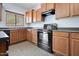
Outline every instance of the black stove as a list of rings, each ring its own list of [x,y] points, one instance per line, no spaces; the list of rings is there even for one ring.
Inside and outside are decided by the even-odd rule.
[[[38,29],[38,45],[37,43],[38,47],[39,47],[51,53],[52,53],[52,37],[53,33],[52,35],[52,29],[55,29],[57,28],[51,24],[45,24],[44,27],[44,29]],[[54,27],[55,27],[56,28],[54,28]]]

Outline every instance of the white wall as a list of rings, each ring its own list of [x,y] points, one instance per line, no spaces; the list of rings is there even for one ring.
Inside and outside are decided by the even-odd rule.
[[[25,10],[25,9],[22,8],[17,6],[18,5],[15,5],[11,3],[3,3],[3,8],[6,10],[18,13],[23,14],[24,14]]]
[[[24,14],[25,10],[25,9],[22,8],[14,5],[11,3],[5,3],[3,4],[2,17],[2,21],[0,21],[0,27],[5,27],[6,25],[6,14],[5,10],[11,11],[17,13]]]

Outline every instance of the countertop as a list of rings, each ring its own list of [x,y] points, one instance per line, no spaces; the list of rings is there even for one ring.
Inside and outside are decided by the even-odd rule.
[[[57,31],[68,32],[79,32],[79,28],[58,28],[57,30],[53,30],[53,31]]]
[[[0,30],[11,30],[24,29],[34,29],[38,30],[39,29],[44,29],[41,27],[14,27],[6,28],[8,27],[3,27],[1,28],[0,26]],[[79,28],[65,28],[61,27],[63,28],[59,28],[56,30],[51,30],[53,31],[57,31],[70,32],[79,32]]]

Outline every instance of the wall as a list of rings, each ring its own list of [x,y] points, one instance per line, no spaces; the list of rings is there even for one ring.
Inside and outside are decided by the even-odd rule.
[[[54,23],[57,23],[58,25],[58,27],[72,27],[70,28],[75,27],[79,27],[79,16],[71,17],[58,19],[55,18],[55,15],[51,15],[46,17],[44,22],[40,23],[33,23],[29,26],[36,27],[43,27],[43,24],[47,24],[52,23],[50,24]]]
[[[3,4],[2,17],[2,21],[0,21],[0,27],[6,27],[6,14],[5,10],[11,11],[17,13],[24,14],[25,10],[25,9],[19,7],[14,5],[11,3],[5,3]]]

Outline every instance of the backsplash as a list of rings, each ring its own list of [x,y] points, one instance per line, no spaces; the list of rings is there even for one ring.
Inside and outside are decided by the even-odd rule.
[[[41,22],[37,23],[33,23],[29,26],[36,27],[42,27],[44,23],[45,24],[49,24],[52,23],[50,24],[57,23],[58,25],[58,27],[72,27],[70,28],[74,27],[77,28],[75,27],[79,27],[79,16],[71,17],[58,19],[55,18],[55,15],[51,15],[46,17],[44,22],[40,23]]]

